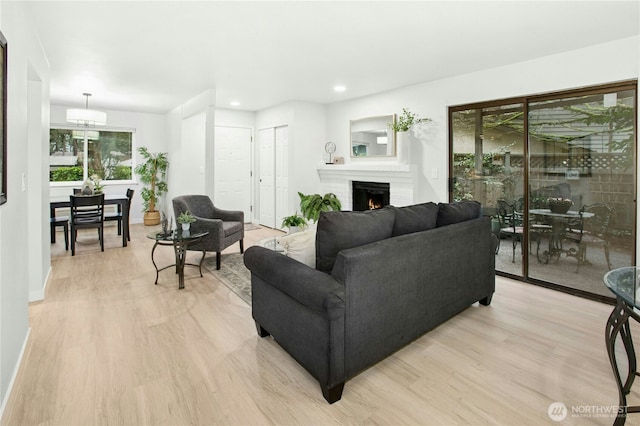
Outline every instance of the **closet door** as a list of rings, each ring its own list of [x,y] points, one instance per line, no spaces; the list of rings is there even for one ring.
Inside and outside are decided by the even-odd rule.
[[[259,154],[259,224],[275,229],[275,132],[274,128],[260,129],[258,136]]]
[[[243,210],[246,223],[251,221],[251,137],[252,131],[248,128],[242,128],[215,126],[215,140],[214,195],[214,203],[217,207],[228,210]]]
[[[275,128],[275,209],[276,227],[280,228],[283,218],[291,214],[289,207],[289,195],[288,180],[289,176],[288,165],[288,126],[284,126]]]

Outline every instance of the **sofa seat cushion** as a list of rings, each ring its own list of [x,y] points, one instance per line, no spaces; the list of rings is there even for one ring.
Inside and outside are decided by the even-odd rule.
[[[368,244],[388,238],[392,236],[395,219],[395,209],[384,208],[375,210],[363,211],[340,211],[322,212],[317,223],[316,246],[316,269],[326,273],[331,273],[338,254],[342,250]]]
[[[437,227],[444,226],[461,222],[474,219],[481,217],[481,205],[479,202],[471,200],[463,200],[463,201],[451,203],[439,203],[438,208]]]
[[[279,238],[278,241],[284,250],[284,254],[289,257],[307,265],[312,268],[315,268],[316,264],[316,249],[315,247],[316,229],[309,229],[304,231],[285,235]]]
[[[439,208],[435,203],[430,202],[420,204],[401,207],[394,207],[396,216],[393,229],[393,236],[397,236],[417,232],[419,232],[435,228],[437,221]]]
[[[240,232],[242,232],[243,228],[243,223],[242,223],[238,221],[223,221],[223,227],[224,235],[227,236]]]

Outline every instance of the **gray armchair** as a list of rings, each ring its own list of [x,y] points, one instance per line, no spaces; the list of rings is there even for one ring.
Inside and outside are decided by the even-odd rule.
[[[207,251],[216,253],[216,269],[220,269],[221,259],[221,251],[239,241],[240,253],[243,253],[244,223],[244,213],[240,211],[223,210],[215,207],[209,197],[205,195],[185,195],[176,197],[172,200],[175,218],[187,210],[196,217],[196,222],[190,225],[192,232],[198,232],[205,231],[210,233],[200,242],[189,246],[189,250],[198,251]]]

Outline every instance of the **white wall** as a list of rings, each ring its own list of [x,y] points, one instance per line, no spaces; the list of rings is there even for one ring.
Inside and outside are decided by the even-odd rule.
[[[423,117],[433,118],[433,122],[423,134],[417,135],[412,148],[411,163],[419,166],[418,201],[447,201],[448,147],[447,115],[449,106],[549,92],[639,78],[639,36],[604,44],[487,70],[426,83],[341,103],[332,104],[327,107],[327,139],[337,143],[337,155],[345,156],[345,161],[390,161],[378,159],[349,159],[349,120],[363,117],[392,113],[401,113],[403,106]],[[432,173],[437,173],[438,179],[431,178]],[[318,149],[310,144],[309,149]],[[313,170],[307,173],[312,178]]]
[[[164,208],[168,215],[173,216],[173,208],[171,200],[178,195],[191,194],[205,194],[213,198],[213,168],[215,112],[215,93],[214,89],[208,89],[193,98],[186,101],[165,115],[168,141],[167,147],[170,164],[168,178],[168,193],[164,201]]]
[[[0,7],[0,27],[8,43],[8,50],[7,165],[7,203],[0,207],[0,397],[3,411],[28,338],[28,303],[31,279],[42,287],[49,267],[48,241],[43,248],[44,237],[31,235],[28,230],[32,226],[38,229],[48,229],[47,205],[44,201],[46,189],[43,180],[46,173],[46,166],[41,160],[44,154],[43,144],[48,138],[44,139],[44,132],[48,129],[49,79],[50,72],[46,57],[28,19],[25,4],[18,2],[1,2]],[[36,265],[35,274],[29,272],[33,261]],[[37,120],[43,126],[37,130]],[[40,162],[40,168],[31,162]]]
[[[107,114],[107,124],[104,129],[117,128],[134,131],[134,167],[143,160],[137,152],[138,147],[145,146],[152,152],[167,152],[166,121],[166,115],[112,110],[104,110]],[[142,186],[138,181],[138,177],[134,174],[132,183],[114,184],[103,182],[105,186],[104,190],[105,194],[115,194],[122,195],[126,193],[127,188],[131,188],[135,191],[131,209],[131,223],[143,223],[143,205],[140,193]],[[57,124],[68,126],[66,122],[66,109],[70,107],[78,107],[78,105],[73,106],[51,105],[50,118],[52,127]],[[55,199],[67,198],[72,192],[72,188],[77,185],[64,185],[56,184],[50,191],[50,198]],[[47,146],[46,161],[48,165],[48,143]],[[48,171],[46,178],[48,182]]]

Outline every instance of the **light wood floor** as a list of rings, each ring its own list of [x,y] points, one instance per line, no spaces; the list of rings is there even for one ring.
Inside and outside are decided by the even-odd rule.
[[[458,424],[536,425],[553,423],[546,413],[551,402],[562,402],[568,407],[604,407],[617,404],[617,392],[604,345],[604,328],[611,306],[498,277],[496,294],[490,307],[474,306],[348,382],[341,401],[327,405],[316,381],[270,338],[258,338],[249,307],[207,272],[201,279],[194,268],[187,268],[186,289],[177,290],[177,279],[171,269],[161,272],[159,284],[154,286],[155,271],[149,258],[153,242],[144,236],[152,229],[134,224],[131,245],[123,249],[114,231],[109,231],[104,254],[95,244],[80,244],[75,258],[64,251],[61,237],[53,248],[53,268],[44,301],[30,306],[30,340],[1,425],[91,425],[96,424],[155,425],[218,424],[225,425]],[[611,425],[612,417],[573,417],[570,413],[562,425]],[[267,228],[246,232],[246,246],[275,233]],[[167,264],[172,261],[172,249],[161,246],[156,252],[158,263]],[[636,414],[627,424],[640,424],[640,414]],[[227,252],[238,252],[237,244]],[[630,402],[638,403],[637,392]]]

